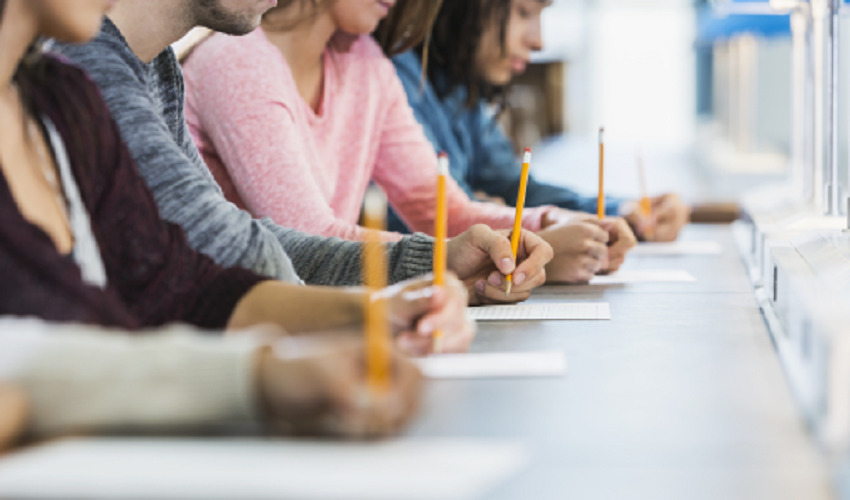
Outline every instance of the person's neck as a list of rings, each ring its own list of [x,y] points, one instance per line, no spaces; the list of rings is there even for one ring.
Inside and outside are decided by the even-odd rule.
[[[118,2],[108,15],[109,19],[114,23],[136,56],[144,63],[149,63],[161,53],[170,45],[186,35],[194,26],[193,18],[185,11],[185,2],[172,0],[123,0]]]
[[[337,30],[336,25],[328,14],[321,13],[316,16],[303,21],[293,28],[288,30],[275,29],[272,24],[264,22],[262,26],[268,40],[278,48],[285,58],[297,82],[300,75],[314,75],[323,70],[323,54]]]
[[[5,95],[12,92],[12,81],[15,73],[29,46],[34,42],[38,35],[38,29],[36,20],[32,13],[26,8],[23,1],[12,1],[7,3],[0,26],[0,91]]]

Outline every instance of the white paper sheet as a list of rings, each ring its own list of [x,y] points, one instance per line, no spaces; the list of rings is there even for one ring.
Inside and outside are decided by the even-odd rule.
[[[474,307],[468,309],[468,316],[477,321],[519,321],[542,320],[611,320],[610,305],[606,303],[559,302],[557,303],[541,303]]]
[[[456,439],[402,440],[368,444],[283,440],[219,439],[76,439],[43,446],[0,458],[0,498],[172,499],[393,499],[459,499],[478,498],[518,471],[528,460],[525,447],[516,443]]]
[[[724,251],[723,245],[716,241],[678,241],[669,243],[641,243],[631,250],[628,255],[665,256],[715,255],[721,255]]]
[[[538,351],[536,352],[476,353],[438,355],[417,359],[416,363],[422,370],[426,377],[437,379],[468,378],[507,378],[560,376],[566,373],[567,363],[563,351]]]
[[[695,277],[686,271],[682,270],[660,270],[652,269],[650,270],[625,270],[619,271],[610,275],[602,275],[596,276],[590,281],[590,285],[614,285],[644,283],[681,282],[693,282],[697,281]]]

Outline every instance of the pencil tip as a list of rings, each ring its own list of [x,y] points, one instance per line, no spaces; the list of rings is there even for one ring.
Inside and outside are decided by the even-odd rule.
[[[505,294],[506,298],[509,298],[512,286],[512,282],[508,281],[506,284],[506,292]]]

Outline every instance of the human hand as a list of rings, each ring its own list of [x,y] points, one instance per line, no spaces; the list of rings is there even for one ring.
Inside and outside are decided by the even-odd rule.
[[[626,202],[621,206],[620,211],[635,231],[638,238],[645,241],[668,242],[673,241],[677,238],[682,228],[690,220],[691,208],[682,202],[677,194],[668,193],[651,199],[652,212],[650,217],[644,216],[639,207],[639,201]]]
[[[541,229],[545,229],[552,226],[566,224],[578,221],[587,221],[596,219],[595,215],[584,212],[568,210],[560,208],[551,208],[542,215],[541,222]]]
[[[433,350],[433,335],[438,329],[444,333],[439,345],[441,352],[466,352],[475,336],[474,323],[467,319],[466,310],[468,299],[467,289],[452,272],[446,272],[445,285],[441,287],[434,286],[431,275],[399,283],[378,292],[377,297],[387,299],[389,320],[396,339],[396,345],[404,353],[415,356],[430,354]]]
[[[375,393],[366,386],[365,352],[362,346],[355,342],[337,339],[331,340],[299,339],[283,339],[257,353],[256,378],[257,392],[266,419],[274,431],[285,434],[306,435],[322,435],[353,438],[372,438],[394,434],[416,414],[423,383],[423,375],[412,363],[395,353],[391,355],[391,382],[386,393]]]
[[[551,245],[554,252],[554,257],[546,267],[546,273],[549,282],[580,283],[586,283],[597,273],[609,267],[608,252],[609,232],[596,222],[590,221],[578,221],[569,223],[555,225],[542,230],[537,234]]]
[[[601,220],[594,220],[588,221],[596,224],[608,233],[609,238],[607,243],[608,255],[608,265],[599,271],[609,273],[617,271],[623,263],[627,254],[637,243],[637,239],[625,219],[618,217],[612,217]]]
[[[513,303],[528,299],[533,289],[545,283],[546,277],[545,265],[553,258],[552,248],[538,236],[533,233],[523,230],[520,237],[520,242],[516,262],[513,257],[509,238],[510,230],[495,231],[487,226],[478,224],[473,226],[462,234],[450,240],[447,245],[447,268],[454,271],[469,291],[470,305],[477,305],[491,303]],[[513,272],[511,294],[505,298],[505,276]]]

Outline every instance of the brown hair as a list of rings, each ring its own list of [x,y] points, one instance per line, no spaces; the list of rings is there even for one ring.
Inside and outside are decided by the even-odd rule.
[[[430,40],[431,30],[443,3],[443,0],[399,0],[386,18],[381,22],[373,35],[381,46],[385,54],[389,57],[407,51],[422,43],[427,44]]]
[[[427,39],[434,21],[442,4],[442,0],[399,0],[385,19],[381,22],[373,35],[388,57],[409,50]],[[314,16],[324,7],[336,0],[280,0],[278,6],[268,11],[263,18],[264,23],[270,21],[270,25],[275,29],[286,30],[291,29],[300,23]],[[291,7],[299,2],[303,8],[312,3],[312,8],[307,8],[302,16],[295,16],[285,19],[273,19],[276,13]]]

